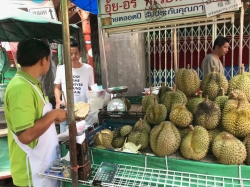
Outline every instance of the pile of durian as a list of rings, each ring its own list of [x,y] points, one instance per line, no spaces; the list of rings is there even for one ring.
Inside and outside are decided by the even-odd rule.
[[[94,142],[95,146],[101,148],[107,148],[111,147],[123,149],[124,145],[130,143],[137,146],[139,152],[149,149],[156,155],[164,157],[172,155],[178,151],[184,158],[198,161],[203,159],[208,155],[214,155],[218,163],[233,165],[246,164],[250,165],[250,73],[244,71],[244,65],[240,69],[240,73],[232,78],[228,81],[224,75],[216,72],[215,68],[200,81],[197,72],[188,66],[187,69],[183,68],[176,72],[175,77],[175,84],[172,89],[163,85],[160,89],[158,95],[152,94],[145,96],[142,101],[142,107],[144,112],[146,112],[146,118],[138,120],[134,126],[126,125],[120,128],[114,129],[113,131],[106,129],[99,132],[95,135]]]

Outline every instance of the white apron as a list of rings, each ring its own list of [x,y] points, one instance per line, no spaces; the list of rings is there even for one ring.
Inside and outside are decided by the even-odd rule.
[[[16,142],[23,151],[27,153],[26,160],[26,168],[28,176],[29,186],[30,187],[31,185],[29,173],[30,173],[29,168],[29,163],[32,172],[32,176],[33,186],[36,187],[56,187],[57,185],[57,180],[50,179],[44,178],[38,176],[38,173],[43,173],[57,158],[57,151],[58,141],[57,134],[54,122],[47,130],[47,131],[38,138],[38,142],[36,146],[32,149],[28,145],[24,144],[19,141],[17,136],[11,131],[12,135]],[[24,79],[34,87],[34,88],[40,96],[45,104],[43,110],[43,116],[48,112],[52,110],[52,105],[45,100],[41,93],[35,85],[25,78],[21,76],[17,76]]]

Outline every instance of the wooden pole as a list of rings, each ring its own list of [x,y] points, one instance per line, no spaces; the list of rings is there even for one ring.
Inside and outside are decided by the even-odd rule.
[[[65,68],[66,85],[67,103],[67,109],[69,128],[69,132],[70,152],[70,162],[71,168],[75,168],[77,165],[77,160],[76,141],[76,137],[77,135],[74,108],[74,103],[73,88],[72,71],[72,67],[70,55],[70,35],[69,28],[68,7],[68,1],[64,0],[61,0],[62,19],[63,35],[63,45]],[[72,183],[72,187],[78,187],[78,173],[77,169],[76,171],[72,169],[71,172]]]

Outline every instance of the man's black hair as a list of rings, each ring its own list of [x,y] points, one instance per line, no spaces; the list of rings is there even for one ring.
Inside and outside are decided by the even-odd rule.
[[[229,43],[229,41],[226,37],[220,36],[218,36],[215,40],[214,42],[213,49],[214,50],[216,46],[222,47],[225,43]]]
[[[70,47],[77,47],[80,52],[81,50],[79,44],[76,42],[71,42],[70,45]]]
[[[36,39],[27,39],[29,40],[24,40],[19,42],[17,47],[17,51],[16,55],[17,57],[17,61],[20,65],[22,67],[29,67],[34,65],[41,59],[45,57],[48,59],[50,54],[50,49],[48,45],[41,41]]]

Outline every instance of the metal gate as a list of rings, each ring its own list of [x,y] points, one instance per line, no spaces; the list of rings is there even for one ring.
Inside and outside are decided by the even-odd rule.
[[[238,69],[240,37],[239,14],[235,13],[235,20],[234,24],[223,23],[219,24],[214,24],[202,26],[192,26],[184,28],[179,28],[176,30],[177,34],[177,44],[178,68],[183,68],[188,64],[197,71],[201,80],[202,78],[201,65],[202,61],[206,54],[211,53],[214,39],[219,35],[222,35],[228,38],[230,42],[230,49],[227,55],[222,58],[222,62],[225,68],[225,74],[228,79],[238,73]],[[145,33],[145,45],[147,64],[146,62],[147,70],[147,86],[161,86],[162,82],[165,82],[167,86],[172,86],[174,82],[174,69],[173,65],[174,61],[174,52],[173,29],[167,29],[162,31],[162,30]],[[250,14],[245,14],[245,18],[243,34],[243,43],[242,47],[243,55],[242,62],[245,66],[246,71],[248,71],[248,67],[250,63],[250,33],[249,18]]]

